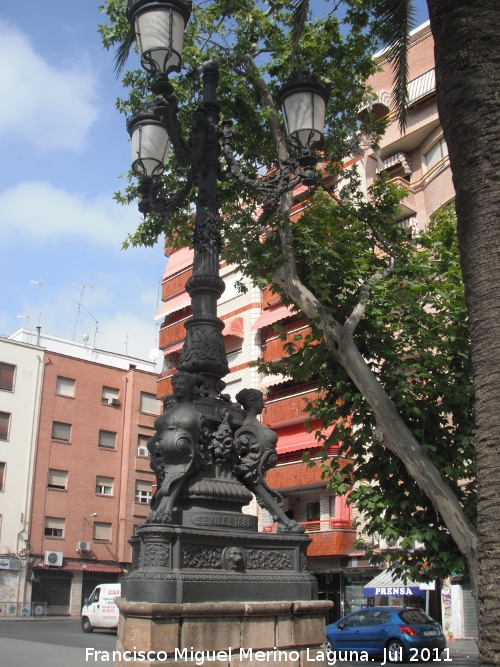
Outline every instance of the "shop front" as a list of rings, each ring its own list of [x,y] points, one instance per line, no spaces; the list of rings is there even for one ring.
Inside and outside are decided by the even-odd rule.
[[[405,581],[396,576],[392,570],[388,569],[379,574],[364,586],[363,595],[366,600],[366,606],[413,607],[419,607],[424,610],[437,621],[441,623],[441,606],[435,582],[428,583]]]

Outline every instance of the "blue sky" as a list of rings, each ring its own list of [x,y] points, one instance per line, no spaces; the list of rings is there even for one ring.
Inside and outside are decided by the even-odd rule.
[[[99,0],[2,0],[0,11],[0,133],[3,160],[0,193],[0,335],[9,335],[27,322],[18,315],[30,316],[27,326],[34,327],[39,323],[40,299],[42,295],[41,326],[45,332],[80,340],[86,330],[94,341],[95,318],[99,324],[96,346],[145,358],[157,344],[157,329],[153,319],[157,306],[158,286],[166,264],[161,244],[152,249],[121,250],[121,242],[137,225],[140,219],[136,206],[120,207],[113,199],[113,193],[125,185],[119,176],[129,169],[130,151],[124,118],[115,110],[115,100],[123,91],[114,74],[113,54],[103,50],[96,26],[105,19],[98,11]],[[81,289],[70,283],[94,286],[85,290],[78,323],[76,318]],[[417,0],[419,24],[428,18],[424,1]],[[311,4],[321,12],[329,3],[317,0]],[[29,281],[43,281],[42,290]]]

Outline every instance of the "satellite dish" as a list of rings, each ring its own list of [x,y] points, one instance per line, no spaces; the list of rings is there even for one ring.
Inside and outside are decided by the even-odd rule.
[[[87,343],[89,339],[89,335],[88,332],[84,332],[82,336],[82,339],[84,343]]]
[[[149,358],[154,361],[156,361],[160,355],[161,354],[161,350],[157,348],[154,348],[150,350],[149,354]]]

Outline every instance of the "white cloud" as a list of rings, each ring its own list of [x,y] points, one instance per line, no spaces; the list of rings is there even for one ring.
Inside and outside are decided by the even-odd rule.
[[[91,201],[87,201],[80,197],[41,181],[21,183],[0,193],[0,238],[24,233],[36,238],[50,238],[56,235],[77,235],[101,243],[109,243],[119,247],[128,233],[138,228],[139,216],[135,206],[120,206],[110,195],[98,197]]]
[[[73,63],[63,62],[61,66],[55,67],[46,62],[32,47],[27,36],[14,26],[4,21],[0,22],[0,133],[4,137],[23,140],[37,149],[44,151],[57,149],[80,151],[84,146],[88,131],[98,114],[95,102],[96,79],[89,65],[85,62]]]

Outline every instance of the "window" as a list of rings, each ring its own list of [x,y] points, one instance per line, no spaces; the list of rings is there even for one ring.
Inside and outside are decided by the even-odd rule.
[[[152,482],[143,480],[137,480],[135,487],[135,502],[142,503],[149,503],[152,497]]]
[[[425,162],[428,170],[444,157],[448,154],[448,150],[447,145],[443,137],[437,143],[433,145],[430,149],[425,155]]]
[[[158,415],[160,402],[154,394],[150,394],[145,392],[141,392],[140,397],[140,412],[149,413],[149,414]]]
[[[114,479],[109,477],[97,476],[96,479],[96,488],[95,493],[101,495],[112,495],[113,491],[113,485]]]
[[[381,625],[386,623],[390,620],[391,616],[391,612],[389,611],[376,610],[371,612],[371,614],[368,625],[371,626]]]
[[[59,422],[54,421],[52,429],[52,439],[61,441],[66,442],[70,442],[71,438],[71,424]]]
[[[61,538],[65,536],[64,535],[65,519],[61,518],[50,517],[46,517],[45,520],[44,536],[49,537],[57,537]]]
[[[2,462],[0,462],[0,492],[3,492],[5,488],[5,481],[6,463]]]
[[[307,521],[316,521],[320,519],[320,501],[316,501],[307,504]]]
[[[75,393],[75,380],[73,379],[58,376],[56,382],[56,394],[63,396],[70,397],[74,397]]]
[[[10,413],[0,412],[0,440],[8,441],[9,437],[10,417]]]
[[[366,619],[368,612],[364,611],[362,612],[358,612],[351,615],[346,618],[341,624],[341,629],[347,628],[351,628],[360,627],[364,625],[366,621]]]
[[[147,443],[149,439],[149,436],[145,435],[139,435],[138,438],[138,450],[137,455],[140,456],[148,456],[149,454],[147,447]]]
[[[99,447],[107,449],[116,449],[116,432],[112,432],[103,430],[99,430]]]
[[[69,472],[55,469],[49,469],[48,482],[48,488],[66,490],[67,484],[68,473]]]
[[[93,527],[93,540],[111,541],[112,531],[112,524],[108,523],[98,522],[94,522]]]
[[[13,392],[14,382],[15,366],[1,362],[0,363],[0,390],[9,391]]]
[[[96,603],[99,601],[100,595],[100,588],[96,588],[96,589],[91,596],[88,602],[89,604]]]
[[[102,405],[113,405],[117,406],[120,405],[119,396],[119,389],[103,386],[102,391]]]

